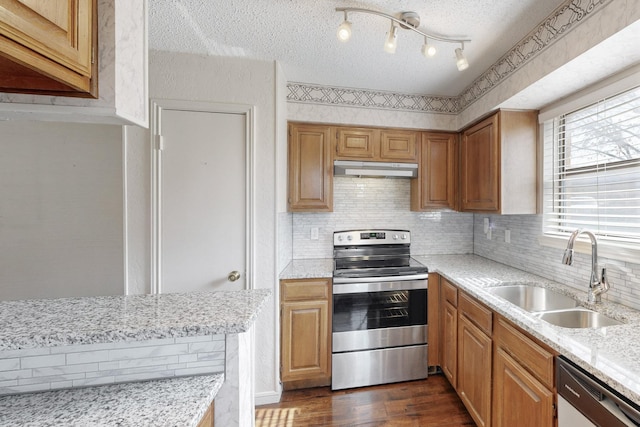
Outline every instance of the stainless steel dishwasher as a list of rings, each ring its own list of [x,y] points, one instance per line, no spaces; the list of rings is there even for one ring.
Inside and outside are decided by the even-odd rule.
[[[563,357],[557,357],[558,419],[558,427],[629,427],[640,426],[640,408],[585,371]]]

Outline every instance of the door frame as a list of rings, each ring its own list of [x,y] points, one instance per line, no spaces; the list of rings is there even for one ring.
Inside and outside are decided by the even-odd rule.
[[[254,289],[254,278],[255,246],[254,242],[255,218],[255,203],[254,199],[255,191],[255,106],[244,104],[230,104],[164,99],[151,99],[151,108],[150,136],[151,164],[151,274],[150,293],[159,294],[162,290],[161,275],[162,237],[161,239],[162,223],[161,211],[162,191],[161,173],[162,167],[162,110],[174,110],[199,112],[236,114],[245,115],[245,207],[245,289]]]

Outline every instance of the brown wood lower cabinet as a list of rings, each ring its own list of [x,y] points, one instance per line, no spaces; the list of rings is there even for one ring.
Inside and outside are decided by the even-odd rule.
[[[215,412],[214,407],[214,403],[213,401],[199,422],[197,426],[198,427],[214,427],[214,416]]]
[[[554,427],[554,393],[548,389],[515,360],[503,349],[498,346],[495,356],[494,374],[493,378],[494,386],[493,400],[494,404],[494,427],[509,427],[513,426],[526,427]]]
[[[555,354],[552,350],[534,340],[505,319],[497,316],[497,321],[494,333],[495,349],[493,383],[493,410],[494,414],[493,423],[494,427],[507,427],[515,425],[526,427],[553,427],[555,423],[555,412],[554,408],[555,396],[554,364]]]
[[[458,330],[457,293],[457,289],[447,281],[443,279],[441,281],[441,299],[442,303],[441,312],[442,339],[441,348],[441,369],[454,388],[457,387],[457,342]]]
[[[281,379],[284,390],[309,387],[325,386],[331,384],[331,279],[304,279],[300,280],[281,280]]]
[[[478,426],[482,427],[491,425],[491,390],[492,368],[492,338],[476,325],[472,319],[466,316],[459,305],[457,348],[457,392]]]
[[[555,357],[556,352],[484,305],[440,276],[440,305],[437,309],[440,314],[440,333],[435,335],[439,340],[441,370],[454,388],[477,425],[499,427],[556,427]]]

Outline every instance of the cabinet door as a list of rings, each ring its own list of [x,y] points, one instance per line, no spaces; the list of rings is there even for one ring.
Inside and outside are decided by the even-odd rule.
[[[333,176],[331,154],[331,127],[310,125],[292,124],[289,129],[289,163],[288,167],[289,177],[289,211],[299,212],[332,211],[332,190]]]
[[[28,69],[52,78],[79,90],[90,91],[90,79],[92,71],[93,25],[95,0],[4,0],[0,9],[0,49],[4,57]],[[25,72],[24,79],[37,79]],[[2,62],[3,68],[10,62]]]
[[[283,382],[319,379],[325,380],[326,384],[330,384],[330,378],[329,315],[329,301],[304,301],[303,302],[287,303],[282,303],[282,324],[281,349],[282,367],[281,378]]]
[[[214,402],[212,402],[199,422],[197,426],[198,427],[214,427],[214,417],[215,411]]]
[[[529,427],[554,427],[554,395],[505,352],[502,348],[498,347],[495,357],[494,376],[494,411],[493,426],[498,427],[508,427],[512,426]]]
[[[392,130],[382,130],[380,133],[380,159],[384,161],[395,161],[402,162],[417,161],[417,154],[416,147],[419,133],[414,131]]]
[[[441,369],[453,387],[456,388],[457,375],[456,377],[457,369],[457,309],[453,305],[446,301],[443,304],[442,317],[441,322],[443,329],[442,356],[442,362]]]
[[[465,316],[461,315],[458,318],[458,354],[457,377],[457,392],[473,419],[479,427],[490,427],[491,406],[492,340],[486,335]]]
[[[419,174],[417,179],[411,181],[411,209],[417,211],[443,208],[456,209],[457,165],[457,138],[455,134],[426,132],[422,134],[419,152]]]
[[[345,160],[357,160],[370,161],[374,160],[376,153],[375,146],[377,138],[377,131],[373,129],[357,128],[338,128],[337,133],[335,158]]]
[[[462,136],[460,162],[461,172],[461,210],[468,211],[498,212],[500,207],[500,174],[499,115],[495,114],[465,131]]]

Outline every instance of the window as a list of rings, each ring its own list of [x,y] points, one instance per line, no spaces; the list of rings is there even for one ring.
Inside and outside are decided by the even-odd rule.
[[[544,213],[543,230],[545,234],[563,236],[579,228],[588,229],[598,235],[600,239],[611,241],[617,244],[628,243],[640,245],[640,86],[576,111],[556,117],[544,123]]]

